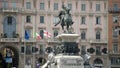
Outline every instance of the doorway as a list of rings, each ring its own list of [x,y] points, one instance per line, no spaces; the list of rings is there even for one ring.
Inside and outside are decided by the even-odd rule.
[[[1,52],[0,50],[0,68],[10,68],[14,67],[18,68],[19,60],[19,53],[16,48],[10,46],[7,46],[0,48]]]

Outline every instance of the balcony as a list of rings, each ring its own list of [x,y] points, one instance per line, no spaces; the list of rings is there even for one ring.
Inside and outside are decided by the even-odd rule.
[[[111,49],[108,49],[108,54],[113,56],[120,55],[120,53],[119,52],[115,52]]]
[[[80,42],[88,42],[88,40],[86,39],[80,39]]]
[[[18,38],[1,38],[0,42],[1,41],[2,42],[19,42],[21,40]]]
[[[108,12],[111,13],[120,13],[120,8],[116,8],[112,7],[108,9]]]
[[[0,11],[3,12],[10,12],[14,13],[15,12],[19,12],[19,9],[17,8],[1,8]]]
[[[48,9],[47,12],[48,15],[51,15],[52,14],[52,10],[50,9]]]
[[[96,43],[101,44],[107,44],[107,40],[103,39],[105,40],[101,39],[90,39],[89,41],[90,43],[94,43],[98,44]]]
[[[21,11],[21,13],[26,14],[27,13],[32,14],[36,14],[36,12],[37,14],[36,9],[28,9],[22,8]]]
[[[31,23],[27,23],[26,21],[25,26],[25,28],[33,28],[33,24]]]
[[[13,36],[12,38],[7,37],[7,35],[3,33],[1,33],[1,37],[0,42],[19,42],[20,41],[19,36],[19,34],[17,33],[13,33],[12,37]]]

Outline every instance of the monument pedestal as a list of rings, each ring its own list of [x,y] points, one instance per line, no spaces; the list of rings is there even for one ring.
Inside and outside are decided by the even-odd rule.
[[[78,49],[79,51],[78,44],[76,42],[77,38],[78,40],[79,35],[77,34],[60,34],[62,35],[58,35],[56,38],[63,44],[59,45],[58,46],[62,49],[58,50],[60,49],[55,50],[60,52],[55,54],[57,55],[54,55],[54,53],[50,53],[48,56],[48,60],[47,61],[42,67],[43,68],[47,68],[45,67],[52,68],[84,68],[84,61],[82,57],[77,53],[79,52]]]
[[[83,58],[79,55],[78,54],[78,50],[77,52],[78,48],[78,44],[76,42],[77,38],[78,40],[79,35],[77,34],[60,34],[62,35],[58,35],[56,38],[63,43],[62,44],[61,46],[64,46],[63,53],[64,51],[64,54],[62,53],[57,54],[55,57],[55,61],[57,65],[56,64],[56,68],[84,68],[84,64],[83,66],[84,62]]]
[[[78,43],[76,43],[77,38],[78,40],[79,35],[77,34],[60,34],[60,36],[59,34],[56,38],[63,44],[59,46],[61,49],[61,53],[69,55],[77,55],[79,52]]]

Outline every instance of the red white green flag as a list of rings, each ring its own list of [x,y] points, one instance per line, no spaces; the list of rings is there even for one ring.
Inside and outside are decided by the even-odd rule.
[[[41,38],[41,36],[37,33],[36,32],[34,37],[38,40],[42,39]]]

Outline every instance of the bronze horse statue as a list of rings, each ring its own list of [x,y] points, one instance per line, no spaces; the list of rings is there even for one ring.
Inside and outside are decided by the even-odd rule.
[[[60,23],[61,23],[62,31],[63,29],[65,33],[64,26],[66,26],[66,30],[69,31],[69,29],[73,23],[72,18],[70,13],[70,9],[66,7],[63,5],[62,4],[62,8],[65,10],[61,11],[60,12],[58,16],[60,20],[57,24],[54,25],[56,26]]]

